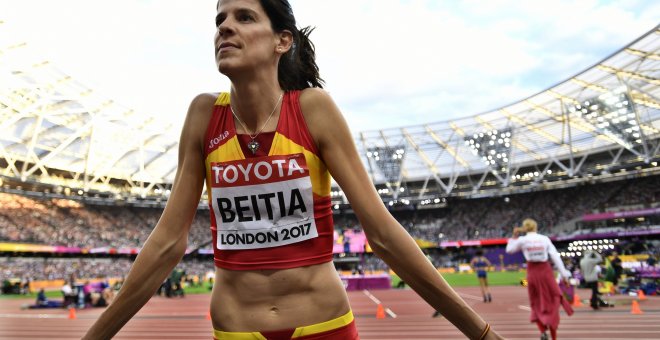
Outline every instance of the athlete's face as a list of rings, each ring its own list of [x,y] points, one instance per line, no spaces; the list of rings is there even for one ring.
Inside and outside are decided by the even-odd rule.
[[[215,50],[217,67],[221,73],[226,74],[236,70],[245,69],[255,70],[257,66],[268,65],[277,65],[277,49],[280,42],[279,35],[272,30],[271,22],[258,0],[219,0],[216,18]]]

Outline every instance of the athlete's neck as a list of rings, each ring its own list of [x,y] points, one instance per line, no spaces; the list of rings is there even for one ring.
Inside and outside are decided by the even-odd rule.
[[[273,106],[277,104],[278,99],[284,91],[279,86],[276,82],[274,85],[266,86],[258,86],[252,85],[240,86],[232,84],[230,95],[230,102],[234,111],[247,126],[254,131],[253,128],[259,124],[263,124],[273,110]],[[278,110],[276,106],[275,113],[276,115]]]

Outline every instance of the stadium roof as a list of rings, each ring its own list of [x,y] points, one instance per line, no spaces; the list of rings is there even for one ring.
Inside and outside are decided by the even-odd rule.
[[[408,182],[434,182],[439,191],[449,195],[460,176],[476,176],[476,190],[491,176],[501,186],[511,185],[530,165],[540,170],[539,178],[552,167],[558,167],[572,175],[578,172],[589,155],[609,150],[614,164],[624,151],[647,163],[659,157],[660,119],[660,31],[657,27],[627,46],[586,70],[544,91],[501,108],[460,119],[388,129],[359,132],[355,137],[359,150],[375,184],[384,185],[394,193]],[[25,181],[35,181],[68,187],[145,196],[162,193],[170,186],[175,174],[179,131],[152,116],[136,112],[102,96],[59,70],[56,66],[31,51],[26,43],[11,41],[13,34],[2,34],[0,41],[0,175]]]
[[[509,185],[521,169],[533,165],[543,170],[556,165],[572,175],[580,172],[580,162],[584,162],[590,155],[607,150],[620,154],[624,151],[647,163],[659,156],[658,141],[660,125],[660,25],[602,61],[568,79],[541,92],[506,106],[460,119],[396,128],[360,132],[356,140],[361,153],[372,157],[364,157],[364,163],[371,172],[375,183],[389,183],[399,186],[403,183],[417,180],[437,182],[446,195],[453,190],[456,179],[461,176],[472,175],[494,176],[503,187]],[[404,157],[399,157],[400,168],[399,183],[395,176],[388,176],[393,164],[383,164],[381,156],[378,163],[373,155],[375,149],[382,154],[383,150],[405,149]],[[490,150],[473,147],[481,142],[492,144]],[[616,164],[616,156],[611,159]]]

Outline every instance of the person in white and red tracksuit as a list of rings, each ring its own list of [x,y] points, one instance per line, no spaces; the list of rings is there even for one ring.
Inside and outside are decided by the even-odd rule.
[[[527,272],[528,292],[531,310],[530,321],[536,323],[541,333],[541,339],[547,339],[547,330],[549,330],[553,340],[557,338],[557,330],[559,322],[559,306],[563,307],[569,316],[573,313],[570,303],[564,299],[554,275],[552,266],[548,260],[552,261],[564,279],[571,276],[570,272],[566,269],[555,247],[547,236],[537,233],[538,228],[536,220],[528,218],[523,221],[522,227],[516,227],[513,231],[513,237],[508,240],[506,252],[511,253],[522,251],[527,263]],[[519,237],[519,233],[527,233],[523,236]]]

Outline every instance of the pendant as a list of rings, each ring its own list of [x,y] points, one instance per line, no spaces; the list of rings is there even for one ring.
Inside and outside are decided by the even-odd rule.
[[[259,142],[258,142],[254,140],[250,140],[252,141],[248,142],[247,147],[254,155],[260,146]]]

